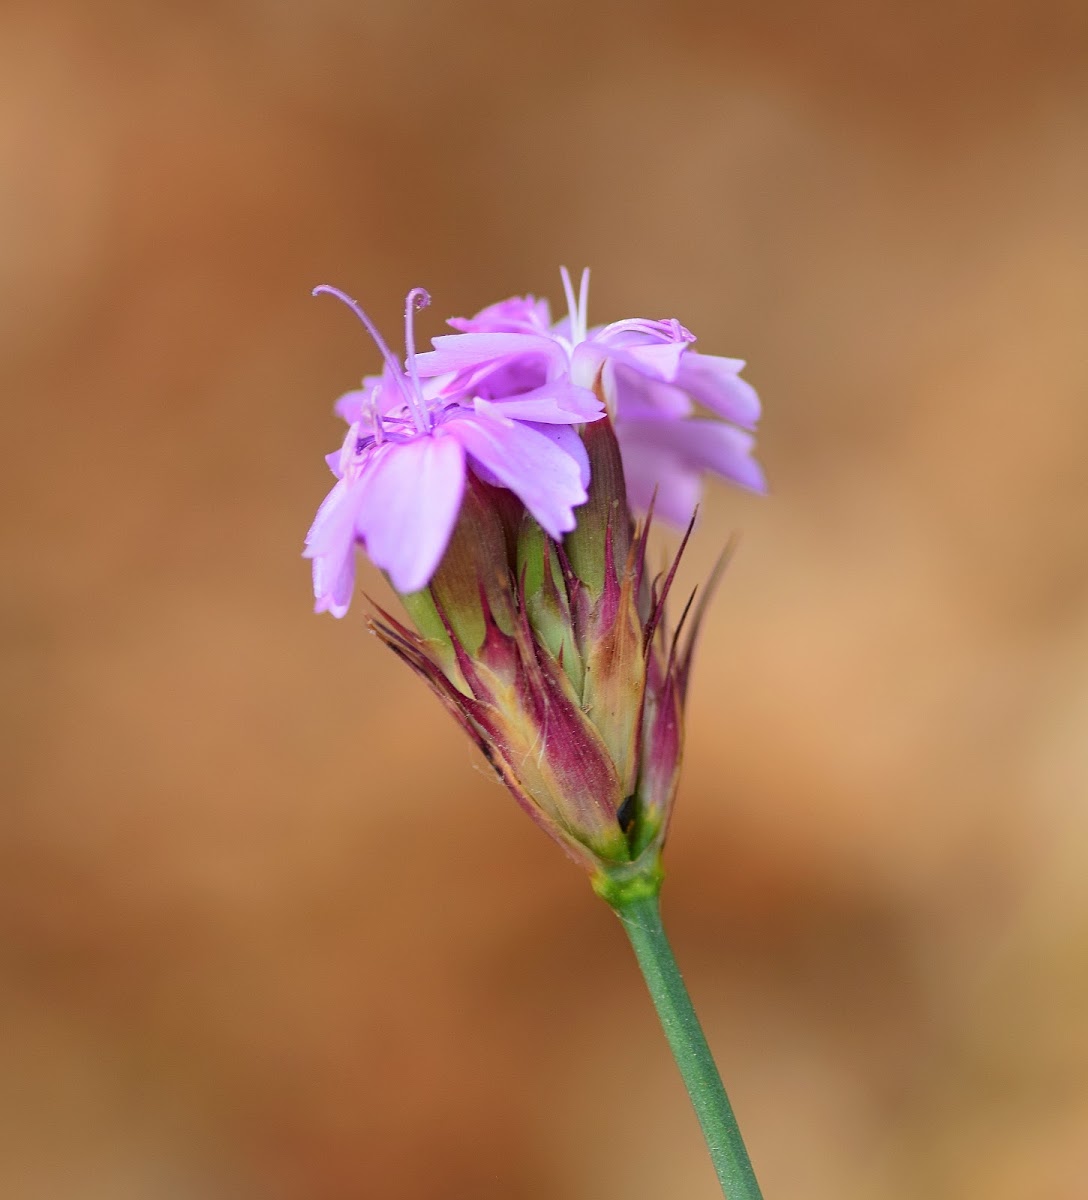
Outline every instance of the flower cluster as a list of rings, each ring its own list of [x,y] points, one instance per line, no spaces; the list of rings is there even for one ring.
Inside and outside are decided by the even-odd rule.
[[[546,300],[514,298],[450,323],[456,333],[435,338],[431,352],[415,353],[412,313],[430,298],[419,288],[408,294],[405,315],[406,363],[398,363],[361,307],[337,289],[319,287],[347,303],[368,328],[384,357],[384,370],[338,400],[337,411],[350,425],[341,450],[327,459],[337,478],[307,537],[318,610],[344,615],[352,598],[356,546],[360,544],[401,596],[415,629],[380,611],[369,620],[377,634],[433,688],[521,804],[570,854],[590,868],[599,891],[655,880],[679,771],[684,699],[701,604],[685,637],[667,631],[664,607],[677,565],[655,580],[645,566],[650,516],[639,526],[634,512],[655,513],[690,529],[704,474],[710,471],[752,490],[763,490],[763,475],[751,456],[759,400],[738,374],[743,362],[696,353],[693,335],[675,320],[626,320],[593,329],[587,325],[587,272],[577,296],[564,270],[569,314],[553,324]]]
[[[587,316],[588,272],[584,272],[577,297],[564,269],[569,314],[553,325],[547,301],[528,296],[511,299],[448,323],[459,332],[434,339],[432,352],[415,353],[412,319],[415,308],[430,302],[422,288],[408,294],[405,317],[406,365],[400,365],[360,306],[335,288],[317,288],[343,300],[364,323],[384,356],[384,370],[338,400],[336,410],[350,425],[340,451],[327,459],[337,479],[307,537],[305,554],[312,559],[317,610],[344,616],[354,589],[355,547],[361,545],[402,594],[417,591],[428,584],[443,557],[462,503],[467,475],[512,492],[553,539],[575,529],[575,510],[587,500],[588,464],[578,429],[609,416],[619,441],[629,498],[635,511],[647,511],[654,496],[658,515],[683,528],[690,519],[700,496],[702,474],[709,471],[757,492],[764,490],[763,474],[751,455],[760,402],[751,386],[738,377],[744,362],[693,351],[694,336],[676,320],[629,319],[590,329]],[[715,416],[696,416],[696,403]]]

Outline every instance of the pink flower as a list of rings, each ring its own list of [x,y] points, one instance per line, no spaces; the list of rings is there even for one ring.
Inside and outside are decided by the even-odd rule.
[[[588,271],[584,272],[577,298],[565,268],[562,273],[569,315],[553,325],[546,300],[515,297],[485,309],[472,318],[449,321],[460,332],[433,339],[434,351],[417,356],[419,374],[437,381],[444,377],[451,394],[465,389],[481,396],[511,396],[565,379],[578,388],[599,389],[612,417],[621,449],[631,503],[645,512],[656,492],[656,512],[674,523],[685,526],[698,502],[704,473],[710,471],[753,491],[765,491],[764,475],[752,456],[752,433],[761,409],[754,389],[738,376],[744,361],[702,354],[690,349],[695,337],[676,320],[629,319],[590,329],[587,322]],[[696,417],[696,405],[714,416]]]
[[[436,379],[421,382],[414,350],[412,320],[414,309],[430,302],[423,288],[408,293],[405,316],[407,369],[402,369],[364,311],[341,291],[323,284],[314,293],[327,292],[346,302],[370,332],[386,362],[382,375],[364,380],[364,388],[341,397],[336,409],[350,424],[340,452],[327,458],[337,481],[320,508],[306,539],[305,556],[312,558],[316,610],[345,615],[353,591],[355,546],[362,545],[375,565],[387,572],[396,591],[409,594],[425,587],[441,561],[461,507],[468,468],[487,483],[510,489],[551,536],[558,538],[575,527],[574,509],[587,500],[588,460],[575,427],[605,415],[595,395],[564,376],[543,379],[508,396]]]

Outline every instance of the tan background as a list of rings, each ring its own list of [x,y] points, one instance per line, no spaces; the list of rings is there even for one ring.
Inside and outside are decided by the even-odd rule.
[[[1088,12],[1082,2],[897,4],[385,3],[339,0],[117,4],[44,1],[0,14],[0,381],[4,402],[4,797],[0,815],[0,1194],[13,1200],[710,1199],[715,1183],[620,932],[579,875],[494,786],[433,699],[351,618],[312,617],[301,539],[328,480],[321,458],[341,437],[330,402],[378,360],[349,315],[308,289],[337,282],[360,295],[396,341],[404,291],[422,283],[436,296],[421,331],[518,290],[559,295],[557,265],[593,265],[592,316],[680,316],[712,351],[745,356],[767,407],[760,448],[774,491],[764,502],[716,489],[695,543],[688,579],[699,578],[730,529],[743,529],[742,549],[710,618],[698,670],[665,912],[771,1200],[1014,1200],[1088,1196],[1088,153]]]

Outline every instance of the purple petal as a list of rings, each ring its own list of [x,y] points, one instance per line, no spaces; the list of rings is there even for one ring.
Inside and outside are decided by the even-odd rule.
[[[516,420],[555,424],[579,424],[594,421],[604,416],[603,406],[593,392],[562,380],[556,380],[530,391],[486,402],[488,411]]]
[[[583,488],[588,488],[590,477],[590,469],[588,456],[585,445],[581,437],[571,425],[528,423],[527,427],[533,429],[550,440],[574,459],[579,468],[579,477]]]
[[[520,397],[538,390],[548,381],[550,363],[538,356],[516,356],[458,375],[446,375],[439,378],[452,381],[449,386],[449,395],[464,397],[478,397],[489,400],[501,401],[511,397]]]
[[[315,596],[315,614],[327,611],[337,618],[345,616],[349,608],[354,589],[355,569],[355,557],[353,542],[344,555],[336,557],[314,557],[313,562],[313,584]]]
[[[346,392],[338,398],[334,405],[334,412],[350,425],[361,420],[365,406],[373,388],[364,388]]]
[[[490,413],[485,406],[449,421],[443,428],[456,436],[469,454],[488,474],[517,495],[541,525],[555,538],[575,527],[573,508],[585,502],[587,494],[582,482],[583,466],[567,449],[532,427]]]
[[[761,468],[750,456],[755,441],[751,436],[729,425],[709,420],[688,420],[684,421],[647,421],[625,422],[617,430],[622,445],[628,448],[651,447],[672,454],[677,461],[695,469],[712,471],[750,490],[762,493],[766,491],[766,483]]]
[[[316,612],[329,611],[336,617],[343,617],[348,610],[353,590],[355,566],[355,518],[363,495],[359,483],[351,485],[339,480],[323,502],[307,535],[304,556],[313,559],[313,579]]]
[[[367,477],[357,527],[364,540],[369,558],[388,573],[395,589],[403,594],[419,590],[428,584],[445,551],[460,508],[465,479],[463,450],[456,439],[445,435],[448,425],[431,434],[403,443],[387,443],[373,460],[374,464]]]
[[[441,335],[432,339],[435,350],[417,355],[417,367],[421,376],[433,376],[475,368],[515,356],[532,356],[552,359],[563,355],[563,350],[553,339],[544,335],[504,332],[500,333],[472,333]]]
[[[323,501],[306,535],[304,557],[312,557],[325,552],[341,540],[341,526],[345,524],[350,536],[354,523],[354,495],[348,484],[341,479],[332,488]]]
[[[546,331],[550,323],[550,311],[547,299],[538,300],[531,296],[513,297],[481,310],[471,318],[451,318],[446,324],[462,332],[484,333],[489,332],[523,332]]]
[[[674,382],[683,357],[688,349],[688,343],[680,341],[665,343],[657,343],[640,346],[627,346],[615,352],[617,362],[626,362],[636,369],[654,378],[668,382]]]
[[[738,374],[745,364],[743,360],[707,355],[691,352],[683,359],[675,383],[691,395],[694,400],[721,416],[745,428],[753,429],[760,416],[760,403],[755,389],[746,381],[739,378]]]
[[[674,385],[651,379],[625,365],[617,365],[605,376],[606,392],[613,403],[618,420],[663,419],[675,419],[688,416],[693,412],[694,406],[686,392]]]
[[[700,500],[702,492],[701,472],[685,462],[670,449],[656,446],[651,442],[627,441],[623,427],[616,427],[624,469],[628,499],[633,508],[647,512],[652,502],[656,516],[682,529],[688,524]]]

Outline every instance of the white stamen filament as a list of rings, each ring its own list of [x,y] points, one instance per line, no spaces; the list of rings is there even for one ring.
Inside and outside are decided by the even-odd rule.
[[[579,328],[577,342],[585,341],[588,331],[588,295],[590,276],[590,271],[587,266],[583,271],[580,283],[579,306]]]
[[[588,268],[584,269],[581,278],[578,298],[576,300],[570,274],[566,267],[561,267],[560,271],[567,303],[570,322],[570,351],[586,339],[588,328],[588,293],[590,273]]]
[[[431,301],[430,295],[424,288],[412,288],[406,299],[405,318],[405,340],[408,370],[415,403],[425,423],[425,428],[430,428],[430,417],[428,407],[422,393],[417,367],[414,342],[414,325],[413,321],[414,311],[428,306]]]
[[[575,344],[575,330],[577,319],[577,305],[569,272],[565,266],[560,268],[561,277],[568,306],[570,322],[571,347]]]
[[[379,397],[383,388],[380,382],[373,389],[366,406],[367,410],[366,414],[372,427],[376,444],[381,445],[384,440],[384,428],[379,403]]]

